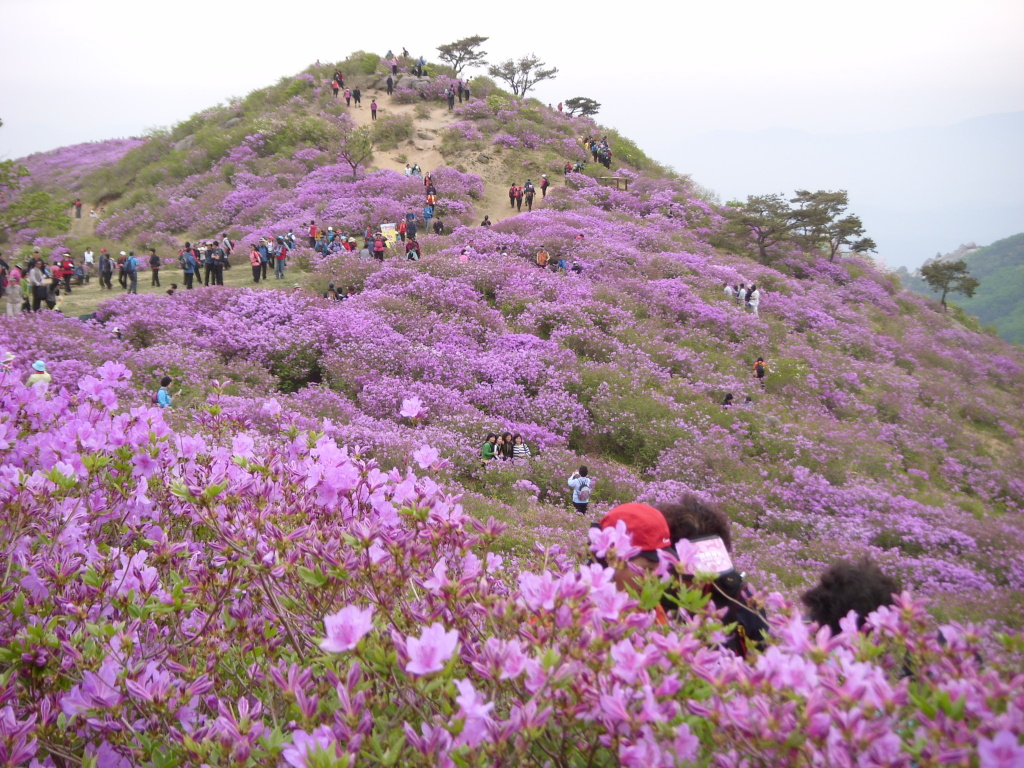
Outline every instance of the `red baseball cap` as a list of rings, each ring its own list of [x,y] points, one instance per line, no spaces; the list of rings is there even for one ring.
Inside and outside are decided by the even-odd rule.
[[[641,555],[652,561],[657,561],[657,550],[671,548],[671,541],[667,522],[660,511],[646,504],[634,502],[617,505],[600,522],[601,529],[615,526],[621,519],[631,535],[633,544],[642,550]]]

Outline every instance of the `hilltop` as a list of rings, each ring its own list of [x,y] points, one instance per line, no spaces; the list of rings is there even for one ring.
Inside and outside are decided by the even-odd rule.
[[[0,666],[8,750],[105,764],[498,765],[868,764],[937,764],[949,755],[1016,754],[1021,728],[1020,628],[1024,609],[1024,353],[1006,342],[945,315],[865,257],[829,257],[781,242],[763,264],[750,244],[727,237],[727,212],[690,178],[661,166],[616,132],[472,79],[470,102],[447,112],[443,72],[386,100],[374,125],[365,114],[380,82],[380,58],[361,53],[338,65],[364,90],[362,111],[339,104],[324,84],[336,65],[311,69],[145,138],[107,146],[85,145],[27,158],[39,187],[79,195],[103,213],[68,238],[27,233],[21,248],[155,247],[172,262],[179,241],[229,232],[241,245],[292,230],[301,237],[283,290],[231,286],[105,299],[87,323],[50,312],[0,319],[0,353],[14,353],[13,373],[0,373],[0,535],[10,543]],[[653,576],[640,595],[627,596],[591,557],[590,538],[613,565],[629,543],[589,527],[620,502],[672,503],[688,493],[717,506],[731,519],[732,559],[772,619],[772,643],[743,659],[718,645],[729,630],[705,609],[705,588],[679,590],[690,619],[656,613],[667,586]],[[868,618],[863,632],[813,634],[797,603],[830,562],[869,556],[907,592]],[[381,262],[346,252],[322,257],[300,242],[308,221],[358,234],[423,208],[424,182],[400,171],[414,161],[433,176],[445,232],[422,235],[418,262],[391,248]],[[533,453],[529,459],[483,462],[480,446],[489,432],[520,434]],[[565,161],[584,161],[581,136],[608,136],[615,186],[602,166],[563,175]],[[545,172],[554,184],[533,210],[513,213],[504,190]],[[572,508],[566,478],[583,463],[595,483],[588,516]],[[373,159],[351,165],[344,142],[363,127],[376,133]],[[45,397],[21,384],[41,356],[54,378]],[[722,290],[742,282],[760,287],[760,308],[753,313]],[[578,271],[539,269],[534,256],[542,248],[578,266]],[[155,408],[152,396],[163,376],[172,377],[173,409]],[[329,283],[354,289],[344,302],[321,297]],[[753,377],[758,356],[768,363],[763,383]]]
[[[1019,234],[980,248],[973,243],[963,245],[951,253],[936,256],[937,260],[952,261],[963,259],[968,265],[970,274],[979,280],[980,284],[973,297],[954,295],[951,300],[968,315],[976,316],[981,323],[994,327],[1001,337],[1017,344],[1024,344],[1024,271],[1024,234]],[[903,269],[897,271],[907,289],[928,297],[938,298],[924,281],[918,269],[911,273]]]

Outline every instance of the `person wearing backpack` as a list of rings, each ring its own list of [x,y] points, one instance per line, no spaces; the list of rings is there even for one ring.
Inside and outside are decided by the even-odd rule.
[[[284,236],[278,236],[276,245],[274,250],[275,270],[275,279],[285,279],[285,274],[286,260],[289,252],[284,240]]]
[[[540,185],[541,190],[542,194],[542,198],[546,198],[546,191],[549,185],[548,179],[546,175],[542,175]]]
[[[768,370],[763,358],[758,356],[753,368],[755,378],[757,379],[762,389],[766,389],[765,378]]]
[[[179,257],[183,272],[186,291],[193,289],[193,282],[196,271],[198,268],[198,264],[193,254],[190,242],[186,242],[183,250]]]
[[[152,403],[163,409],[168,408],[172,408],[172,402],[171,397],[167,390],[172,382],[172,378],[168,376],[162,377],[160,389],[152,396]]]
[[[582,515],[587,515],[589,502],[592,494],[593,482],[589,476],[589,472],[587,466],[580,466],[578,470],[570,476],[567,482],[568,487],[573,488],[572,498],[572,502],[577,512]]]
[[[128,294],[137,294],[139,260],[134,256],[134,251],[130,251],[125,261],[124,268],[126,279],[128,283]]]
[[[149,263],[152,273],[151,286],[156,287],[160,287],[159,275],[159,271],[161,268],[161,261],[155,250],[151,248],[150,251]]]

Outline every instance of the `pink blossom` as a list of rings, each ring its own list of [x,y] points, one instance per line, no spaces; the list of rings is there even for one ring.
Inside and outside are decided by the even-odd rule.
[[[373,605],[363,609],[350,605],[333,614],[324,617],[326,636],[319,644],[320,648],[328,652],[338,653],[354,649],[362,638],[373,629]]]
[[[1000,730],[992,739],[980,738],[978,744],[978,753],[980,760],[980,768],[1020,768],[1024,763],[1024,745],[1020,744],[1019,737],[1008,730]]]
[[[423,675],[442,670],[452,656],[460,639],[457,630],[446,631],[441,623],[435,622],[424,629],[419,638],[410,636],[406,638],[406,644],[409,660],[405,667],[406,671],[415,675]]]
[[[293,768],[309,768],[320,763],[312,762],[309,759],[323,752],[332,757],[337,757],[336,741],[328,726],[320,726],[310,733],[298,729],[292,733],[292,745],[286,746],[281,753],[282,758]]]
[[[411,419],[419,419],[426,415],[426,411],[420,398],[415,395],[409,398],[403,399],[400,414],[401,417]]]

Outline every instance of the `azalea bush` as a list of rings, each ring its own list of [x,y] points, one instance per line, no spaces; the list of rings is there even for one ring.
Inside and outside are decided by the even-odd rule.
[[[120,405],[132,374],[121,364],[107,363],[80,376],[75,387],[30,390],[11,374],[0,374],[0,443],[4,540],[13,544],[3,555],[3,647],[0,651],[0,757],[5,765],[268,765],[488,765],[507,762],[650,766],[777,764],[939,765],[977,753],[983,765],[1013,765],[1024,753],[1016,738],[1024,724],[1024,683],[1012,641],[998,654],[968,626],[935,626],[909,596],[869,617],[869,634],[813,632],[780,596],[768,597],[775,637],[769,648],[745,660],[715,646],[722,627],[698,591],[683,594],[691,618],[659,623],[651,609],[665,586],[654,576],[638,598],[615,588],[612,568],[586,564],[578,553],[543,547],[536,567],[514,572],[492,550],[502,524],[467,517],[456,499],[429,478],[444,462],[429,444],[417,449],[408,468],[384,471],[357,448],[344,448],[322,433],[279,424],[279,435],[267,437],[221,407],[222,394],[211,392],[191,434],[174,430],[157,407]],[[637,552],[621,528],[590,535],[594,553],[619,565]],[[426,416],[422,403],[408,397],[395,416],[415,422]]]

